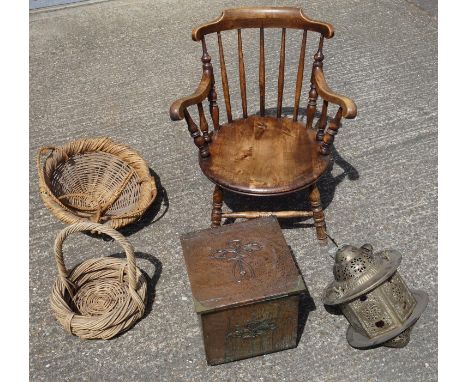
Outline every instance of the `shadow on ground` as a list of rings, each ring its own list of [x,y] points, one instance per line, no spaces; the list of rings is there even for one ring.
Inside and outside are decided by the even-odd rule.
[[[155,178],[157,193],[156,198],[140,219],[118,230],[123,236],[130,236],[146,227],[155,223],[162,219],[169,209],[169,199],[166,190],[162,184],[159,176],[150,168],[150,174]],[[97,239],[101,239],[105,241],[112,241],[112,237],[95,232],[82,232],[88,236]],[[162,208],[162,212],[160,215],[159,213]],[[159,214],[159,217],[155,217]]]
[[[316,310],[316,306],[312,298],[306,284],[307,291],[299,296],[299,308],[297,334],[297,346],[300,341],[306,325],[309,313]],[[291,246],[288,245],[289,250],[298,271],[304,282],[304,278],[302,272],[297,262],[297,260],[293,250],[292,250]]]
[[[224,204],[232,211],[271,211],[294,210],[301,210],[306,211],[311,210],[309,195],[309,188],[283,196],[262,196],[258,197],[252,196],[247,196],[231,192],[226,190],[224,194]],[[359,174],[357,170],[341,156],[334,147],[332,150],[332,160],[330,168],[317,182],[321,197],[322,207],[324,210],[329,206],[333,199],[337,188],[344,179],[347,178],[352,181],[359,179]],[[299,227],[313,227],[314,223],[300,223],[310,218],[300,218],[279,219],[282,228],[287,229]],[[337,164],[343,171],[337,176],[332,176],[332,170]],[[235,218],[229,218],[224,220],[224,224],[229,224],[234,222]]]
[[[150,168],[150,174],[154,177],[157,190],[157,197],[140,219],[118,230],[123,236],[130,236],[144,228],[157,222],[163,218],[169,209],[169,199],[166,190],[163,186],[158,175]],[[82,232],[86,235],[93,238],[99,238],[105,241],[112,241],[113,239],[109,236],[93,232]]]
[[[157,191],[157,195],[155,200],[144,214],[141,219],[123,228],[119,231],[125,236],[129,236],[139,231],[144,228],[157,222],[163,218],[167,212],[169,208],[169,199],[166,190],[163,186],[161,182],[160,178],[150,167],[150,174],[154,177],[156,184]]]

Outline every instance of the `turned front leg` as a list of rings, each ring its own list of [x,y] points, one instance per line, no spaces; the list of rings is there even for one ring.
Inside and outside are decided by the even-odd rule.
[[[211,222],[211,228],[219,227],[221,224],[222,212],[223,196],[223,192],[222,188],[217,185],[216,184],[213,194],[213,202],[212,207]]]
[[[327,239],[325,220],[324,213],[321,204],[320,193],[317,186],[314,184],[311,189],[310,195],[309,195],[312,208],[314,223],[316,228],[316,232],[318,240],[323,240],[323,241]]]

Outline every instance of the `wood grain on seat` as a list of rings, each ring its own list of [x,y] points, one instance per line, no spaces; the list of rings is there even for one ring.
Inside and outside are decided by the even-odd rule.
[[[326,170],[330,161],[330,155],[320,155],[320,147],[315,138],[316,131],[306,128],[303,124],[286,117],[278,119],[273,117],[251,116],[245,119],[241,119],[222,125],[220,129],[213,134],[210,149],[210,158],[200,160],[200,165],[205,175],[216,183],[227,189],[247,194],[264,195],[287,193],[312,185]]]

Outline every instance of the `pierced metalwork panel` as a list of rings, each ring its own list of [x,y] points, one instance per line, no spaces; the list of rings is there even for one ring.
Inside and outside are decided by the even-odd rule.
[[[364,335],[368,335],[364,329],[361,324],[361,323],[352,309],[349,305],[350,304],[341,304],[340,307],[347,320],[348,320],[352,327],[354,327],[356,331],[357,331]]]
[[[382,289],[392,305],[395,312],[401,321],[405,320],[410,316],[416,305],[416,301],[407,287],[400,275],[397,272],[381,286]]]
[[[365,272],[374,271],[375,266],[379,264],[372,255],[360,249],[350,246],[346,246],[337,256],[336,262],[334,268],[335,279],[339,281],[343,281],[360,278]]]
[[[367,334],[370,338],[383,334],[397,327],[396,323],[387,311],[386,306],[382,300],[382,296],[377,289],[349,303],[349,306],[353,311]]]

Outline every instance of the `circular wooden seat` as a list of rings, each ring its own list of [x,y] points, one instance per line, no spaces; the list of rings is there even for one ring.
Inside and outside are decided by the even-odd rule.
[[[204,159],[200,157],[200,165],[203,172],[210,180],[226,189],[243,194],[256,195],[273,195],[289,193],[312,185],[329,167],[331,155],[321,155],[319,143],[315,140],[315,131],[311,129],[306,129],[303,124],[286,117],[278,119],[273,117],[251,116],[245,119],[241,119],[222,125],[212,136],[212,141],[209,147],[210,156]]]

